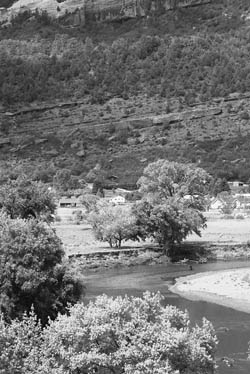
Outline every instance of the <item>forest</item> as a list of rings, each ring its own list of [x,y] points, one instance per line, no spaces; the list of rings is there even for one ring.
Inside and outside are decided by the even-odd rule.
[[[223,97],[234,92],[244,92],[250,90],[249,44],[250,32],[244,25],[244,21],[238,8],[231,13],[218,16],[218,1],[212,6],[196,10],[178,10],[175,16],[168,16],[137,21],[133,20],[116,25],[97,25],[95,31],[93,26],[89,26],[83,30],[72,30],[61,26],[50,18],[44,11],[41,15],[37,12],[30,21],[31,14],[27,12],[12,20],[12,26],[1,30],[0,39],[0,99],[6,105],[12,105],[16,103],[28,103],[59,98],[90,96],[93,103],[102,103],[113,97],[126,97],[143,93],[150,96],[175,97],[187,105],[217,97]]]

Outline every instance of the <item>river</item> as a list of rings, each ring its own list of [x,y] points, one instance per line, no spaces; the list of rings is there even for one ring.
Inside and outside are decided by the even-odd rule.
[[[203,316],[212,322],[217,332],[219,343],[216,357],[218,366],[218,374],[250,374],[250,363],[247,359],[248,342],[250,341],[250,314],[203,301],[191,301],[172,293],[168,290],[168,286],[174,282],[174,278],[195,273],[209,271],[215,271],[233,268],[250,267],[250,261],[232,261],[230,262],[221,262],[202,264],[195,264],[192,271],[185,265],[167,264],[165,265],[141,266],[104,270],[94,272],[89,270],[86,274],[86,292],[85,301],[92,299],[96,296],[104,293],[110,296],[125,295],[129,295],[140,296],[145,290],[149,290],[153,292],[160,291],[164,297],[164,303],[174,305],[183,310],[187,309],[192,323],[200,323]],[[231,366],[223,360],[223,356],[233,360]]]

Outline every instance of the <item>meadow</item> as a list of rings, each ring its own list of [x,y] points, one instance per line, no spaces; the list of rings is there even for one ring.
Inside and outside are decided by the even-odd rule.
[[[95,238],[90,225],[87,222],[76,224],[73,220],[72,212],[77,209],[69,208],[60,208],[59,214],[63,221],[55,223],[55,228],[58,236],[59,236],[63,243],[66,255],[81,254],[86,254],[100,252],[110,252],[109,244],[105,242],[98,242]],[[186,243],[196,242],[194,243],[203,242],[221,245],[246,244],[250,239],[250,218],[246,218],[241,220],[233,219],[223,219],[222,216],[218,218],[208,218],[207,227],[202,232],[202,236],[200,237],[195,234],[191,235],[187,238]],[[135,242],[131,241],[123,242],[121,250],[137,249],[141,248],[142,249],[150,247],[154,248],[157,245],[149,240],[144,241],[146,242]],[[120,251],[117,249],[113,249],[113,251]]]

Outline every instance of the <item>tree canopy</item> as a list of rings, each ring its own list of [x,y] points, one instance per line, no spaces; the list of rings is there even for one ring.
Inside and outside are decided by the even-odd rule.
[[[142,177],[138,181],[139,190],[148,200],[151,199],[154,201],[167,200],[173,198],[177,201],[180,201],[184,198],[189,199],[189,205],[200,207],[202,209],[204,202],[204,197],[208,192],[212,178],[205,170],[194,165],[190,164],[184,164],[170,161],[163,159],[158,160],[158,161],[151,163],[144,169]]]
[[[71,190],[75,190],[84,187],[84,183],[85,184],[83,180],[79,180],[79,178],[73,175],[72,174],[71,170],[67,169],[58,169],[53,179],[53,184],[57,189],[59,191],[63,191],[63,192]]]
[[[206,195],[210,189],[211,178],[209,174],[202,169],[189,164],[183,164],[161,159],[152,163],[147,166],[138,182],[139,187],[139,191],[143,196],[142,201],[134,205],[133,209],[133,213],[137,218],[137,225],[144,228],[148,236],[153,236],[168,252],[174,244],[180,242],[193,232],[200,235],[200,229],[205,226],[205,219],[201,212],[205,209],[206,201]]]
[[[64,253],[61,242],[53,230],[43,223],[33,219],[28,220],[18,219],[11,219],[5,214],[0,214],[0,310],[4,315],[7,320],[21,316],[24,311],[29,311],[33,304],[35,312],[44,324],[48,321],[48,317],[55,318],[58,312],[65,312],[67,307],[68,302],[73,303],[77,301],[83,292],[83,287],[79,279],[73,275],[63,262]]]
[[[89,216],[89,222],[91,223],[96,239],[102,241],[107,241],[111,247],[115,246],[120,248],[122,241],[133,240],[139,240],[139,238],[143,236],[141,231],[136,224],[136,220],[135,216],[131,213],[131,209],[128,207],[120,206],[116,206],[109,204],[99,204],[96,208]]]
[[[55,199],[53,194],[43,182],[35,182],[28,179],[24,176],[23,176],[13,180],[9,179],[6,183],[0,186],[0,208],[12,218],[27,218],[32,217],[51,221],[56,208]]]
[[[40,326],[36,322],[34,315],[27,317],[21,322],[13,321],[9,326],[0,321],[0,349],[0,368],[7,368],[4,373],[33,374],[39,373],[48,374],[75,374],[79,373],[114,374],[188,374],[192,373],[213,374],[215,369],[215,352],[217,344],[217,339],[211,323],[204,319],[201,326],[191,327],[188,314],[179,310],[175,307],[162,305],[163,297],[159,294],[151,294],[147,292],[141,297],[121,297],[111,298],[105,295],[99,296],[94,301],[87,304],[78,304],[70,308],[68,315],[60,315],[42,331]],[[26,335],[29,330],[29,338]]]

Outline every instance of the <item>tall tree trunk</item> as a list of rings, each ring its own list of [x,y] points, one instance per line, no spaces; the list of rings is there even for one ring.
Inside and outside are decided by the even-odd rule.
[[[164,243],[163,247],[164,251],[164,254],[172,258],[174,254],[174,246],[172,242],[168,240],[167,239]]]
[[[118,248],[120,249],[121,248],[121,244],[122,240],[120,236],[119,238],[118,243]]]

